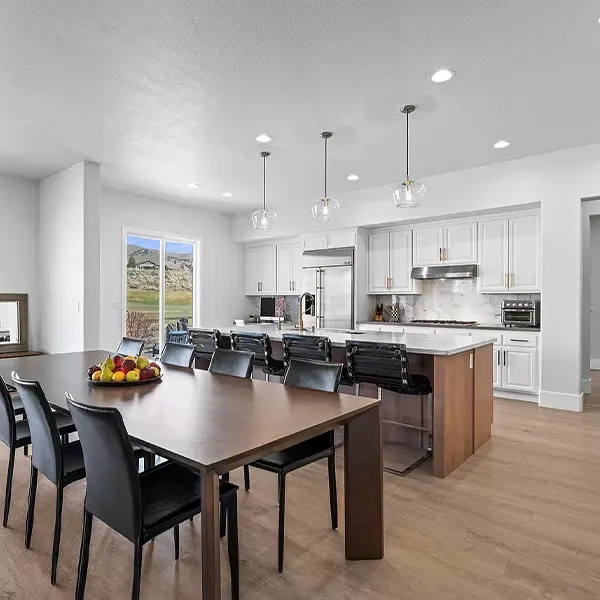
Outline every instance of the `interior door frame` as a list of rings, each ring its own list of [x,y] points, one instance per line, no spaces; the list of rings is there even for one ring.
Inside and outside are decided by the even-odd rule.
[[[203,267],[203,240],[199,238],[195,239],[167,232],[126,226],[122,226],[121,273],[121,335],[125,335],[126,327],[127,283],[127,236],[146,237],[159,240],[160,271],[159,292],[159,347],[164,346],[164,327],[160,327],[160,322],[164,322],[164,285],[165,263],[165,243],[170,242],[191,244],[193,248],[193,276],[192,289],[193,322],[194,326],[201,326],[202,320],[203,299],[201,286]]]

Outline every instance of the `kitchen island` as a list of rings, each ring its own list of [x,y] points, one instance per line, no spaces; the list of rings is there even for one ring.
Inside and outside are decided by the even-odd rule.
[[[334,361],[345,363],[345,345],[347,340],[405,344],[407,348],[410,373],[427,375],[433,387],[432,410],[428,410],[428,399],[395,393],[385,390],[381,391],[381,411],[384,446],[384,464],[389,471],[401,472],[397,459],[406,454],[406,448],[426,450],[429,442],[428,436],[419,428],[423,426],[431,430],[433,438],[433,471],[437,477],[446,477],[482,446],[490,437],[493,418],[493,338],[482,340],[463,335],[445,334],[401,334],[378,332],[364,332],[320,329],[315,332],[305,330],[301,334],[311,336],[327,336],[331,339]],[[219,327],[224,345],[228,344],[230,331],[239,331],[268,333],[272,341],[274,357],[281,356],[281,336],[286,333],[300,333],[296,328],[283,326],[280,330],[274,325],[257,324],[253,325]],[[365,396],[378,396],[376,386],[361,384],[359,394]],[[398,422],[408,424],[409,428],[400,426]]]

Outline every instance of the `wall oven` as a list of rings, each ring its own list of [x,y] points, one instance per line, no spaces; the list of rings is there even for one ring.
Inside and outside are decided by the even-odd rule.
[[[501,303],[501,318],[502,324],[506,326],[533,327],[540,327],[540,301],[526,300],[519,301],[513,300],[503,300]]]

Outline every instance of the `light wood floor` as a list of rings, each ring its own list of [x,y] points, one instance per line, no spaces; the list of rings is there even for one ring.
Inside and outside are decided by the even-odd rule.
[[[251,493],[240,491],[241,599],[245,600],[305,599],[424,600],[455,599],[507,600],[518,599],[586,600],[600,597],[600,409],[591,408],[580,414],[541,409],[528,403],[497,400],[493,439],[444,481],[430,474],[430,462],[405,478],[385,474],[386,557],[381,561],[353,563],[343,559],[343,529],[334,533],[329,527],[326,470],[322,464],[307,468],[289,476],[286,561],[284,574],[277,574],[276,547],[277,513],[274,475],[253,471]],[[8,530],[0,528],[0,599],[71,600],[74,595],[84,484],[75,484],[66,490],[61,553],[57,587],[49,585],[51,538],[54,508],[54,487],[40,480],[33,543],[28,552],[23,545],[29,459],[20,455],[17,461],[12,511]],[[201,581],[199,560],[200,526],[198,522],[182,526],[182,555],[178,565],[172,557],[172,535],[164,535],[144,551],[142,599],[200,599]],[[91,553],[87,600],[130,598],[132,545],[96,522]],[[229,598],[226,552],[223,545],[223,599]],[[0,448],[0,480],[3,485],[7,452]],[[341,493],[343,481],[340,458],[338,477]],[[241,472],[235,472],[232,480],[241,484]]]

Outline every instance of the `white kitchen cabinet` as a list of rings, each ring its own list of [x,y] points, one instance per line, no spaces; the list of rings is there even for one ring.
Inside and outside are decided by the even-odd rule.
[[[303,250],[307,251],[323,249],[327,249],[328,245],[328,236],[325,234],[321,235],[304,237],[302,243]]]
[[[292,243],[277,244],[277,274],[276,293],[282,295],[295,295],[301,293],[302,257],[302,245],[298,242]]]
[[[246,247],[246,295],[275,295],[276,291],[277,271],[276,246],[272,244],[270,245]]]
[[[494,346],[493,351],[493,388],[496,389],[501,388],[501,382],[502,368],[501,364],[502,356],[502,352],[499,347]]]
[[[510,242],[509,261],[509,286],[511,291],[519,293],[527,293],[541,290],[541,255],[540,215],[528,215],[520,217],[514,217],[509,220],[509,238]]]
[[[396,231],[375,233],[369,234],[368,245],[368,294],[414,294],[421,293],[421,282],[416,281],[411,278],[412,262],[412,230],[401,229]]]
[[[444,264],[473,264],[477,262],[477,222],[461,222],[448,225],[444,227],[444,237],[443,252]]]
[[[443,261],[444,231],[443,226],[431,226],[413,229],[413,266],[425,266],[440,265]]]
[[[484,293],[536,293],[541,292],[541,255],[540,214],[528,215],[480,221],[479,226],[479,250],[478,291]]]
[[[473,264],[477,262],[477,222],[473,221],[466,222],[450,222],[446,225],[438,225],[413,229],[413,257],[415,266],[437,266],[441,264]]]
[[[356,233],[356,229],[343,229],[331,231],[316,235],[304,236],[302,240],[302,247],[304,251],[350,247],[355,247],[357,239]]]
[[[502,364],[502,389],[505,390],[529,393],[537,393],[537,350],[533,349],[503,347],[501,360]]]

